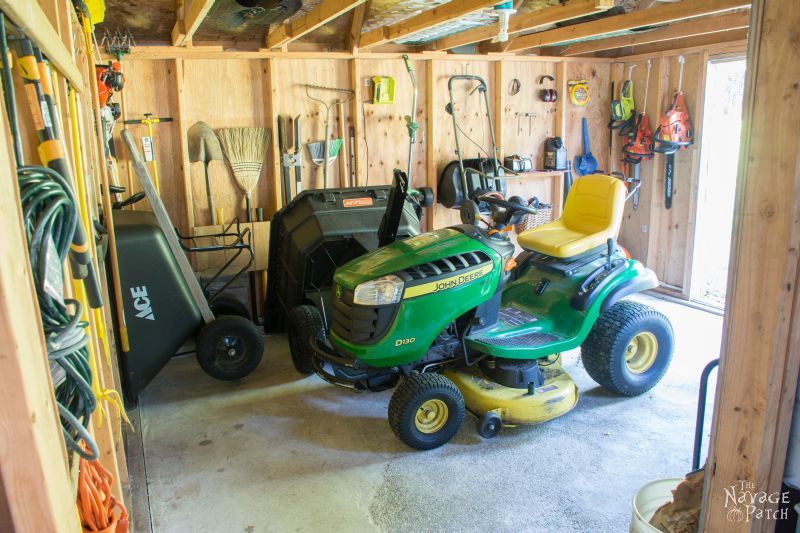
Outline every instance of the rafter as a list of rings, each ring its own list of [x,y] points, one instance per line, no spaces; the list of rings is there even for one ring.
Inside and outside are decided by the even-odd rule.
[[[366,0],[323,0],[316,7],[303,16],[289,23],[282,24],[268,33],[266,40],[266,48],[275,48],[284,46],[358,6],[363,4]]]
[[[460,1],[452,1],[421,13],[408,19],[389,26],[380,27],[361,36],[361,49],[367,49],[387,42],[396,40],[429,28],[461,17],[482,9],[488,8],[498,4],[497,0],[462,0]]]
[[[363,26],[367,13],[371,4],[371,0],[367,0],[366,2],[356,7],[353,11],[353,16],[351,24],[350,32],[347,39],[346,49],[353,53],[359,48]]]
[[[509,34],[531,30],[537,27],[564,21],[592,14],[609,9],[614,5],[613,0],[572,0],[567,3],[545,8],[534,12],[512,16],[509,22]],[[492,39],[497,35],[497,24],[491,24],[459,33],[451,36],[445,37],[434,42],[432,48],[434,50],[444,50]]]
[[[639,10],[590,22],[544,31],[512,39],[507,51],[518,51],[603,35],[620,31],[624,31],[646,26],[666,23],[743,8],[749,6],[751,2],[744,0],[685,0],[681,2],[662,5],[645,10]]]
[[[634,46],[715,33],[736,29],[747,28],[749,25],[750,11],[746,11],[726,15],[685,21],[676,23],[650,31],[602,39],[598,39],[572,44],[562,49],[559,55],[566,56],[572,56],[625,47]]]
[[[180,46],[191,43],[193,36],[214,4],[216,0],[191,0],[188,5],[184,4],[179,10],[179,17],[172,31],[172,44],[175,46]],[[184,17],[180,17],[180,10],[184,11]]]

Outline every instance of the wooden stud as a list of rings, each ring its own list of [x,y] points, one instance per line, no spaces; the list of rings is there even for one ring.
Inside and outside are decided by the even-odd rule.
[[[777,0],[754,0],[744,97],[742,142],[739,156],[732,250],[724,330],[704,491],[700,531],[753,532],[775,531],[775,519],[748,515],[748,521],[732,522],[727,517],[732,506],[725,493],[733,486],[740,487],[741,480],[754,484],[745,490],[780,494],[800,364],[800,262],[797,255],[800,248],[800,97],[800,62],[791,59],[797,52],[797,28],[800,23],[800,3]],[[762,508],[775,510],[775,503],[765,502]]]
[[[20,199],[6,116],[3,112],[0,122],[0,165],[0,223],[4,229],[3,252],[0,256],[0,341],[3,347],[3,355],[0,359],[4,401],[0,403],[0,425],[3,429],[0,444],[0,526],[7,531],[38,531],[71,532],[80,530],[69,480],[64,443],[56,410],[44,340],[33,283],[20,207]]]
[[[500,151],[498,155],[501,165],[505,156],[504,151],[504,140],[505,136],[504,125],[505,98],[507,93],[504,76],[504,62],[501,61],[494,64],[495,73],[494,80],[494,87],[492,88],[494,100],[493,125],[495,132],[496,144]]]
[[[480,10],[491,7],[497,3],[495,0],[462,0],[457,2],[450,2],[430,9],[410,18],[389,26],[384,26],[366,33],[361,38],[360,48],[366,49],[411,35],[442,23],[447,22]]]
[[[367,12],[368,12],[371,4],[371,0],[367,0],[362,4],[358,5],[353,11],[353,17],[351,23],[346,45],[346,49],[352,53],[354,53],[359,49],[363,26]]]
[[[275,76],[274,59],[263,60],[265,104],[266,105],[267,127],[272,130],[270,149],[272,164],[272,193],[271,197],[272,201],[271,212],[266,213],[269,218],[282,207],[283,197],[282,166],[277,127],[278,113],[275,106],[277,90],[277,84]],[[294,182],[293,174],[290,181]]]
[[[172,42],[173,46],[181,46],[191,44],[192,38],[214,4],[216,0],[190,0],[188,7],[183,6],[184,15],[183,20],[179,17],[171,33]]]
[[[634,46],[716,33],[734,29],[740,29],[749,27],[749,10],[726,15],[706,17],[676,23],[650,31],[637,33],[604,39],[597,39],[578,43],[567,46],[557,55],[572,56],[625,47]]]
[[[425,84],[426,97],[425,101],[427,106],[425,139],[426,143],[426,172],[427,186],[436,191],[438,182],[437,169],[435,153],[435,144],[439,136],[439,129],[436,120],[437,115],[434,111],[440,109],[440,102],[437,96],[435,77],[437,63],[434,61],[428,61],[425,66],[426,70]],[[434,205],[426,209],[425,219],[427,218],[428,230],[432,230],[436,228],[436,203]]]
[[[190,167],[188,141],[187,135],[188,127],[185,121],[186,106],[185,102],[184,79],[184,60],[180,59],[174,59],[174,84],[176,95],[177,108],[176,111],[176,125],[179,137],[179,145],[181,149],[181,170],[184,182],[184,193],[186,205],[187,227],[192,228],[196,225],[194,216],[192,182],[190,174]]]
[[[355,175],[355,181],[354,186],[359,186],[359,181],[362,171],[362,161],[360,155],[361,152],[359,148],[362,140],[362,134],[364,126],[362,112],[362,103],[364,100],[361,61],[357,59],[352,59],[349,64],[350,84],[354,92],[354,96],[351,102],[351,113],[354,130],[355,147],[353,147],[355,158],[355,168],[352,170]],[[370,170],[366,169],[367,173]]]
[[[270,49],[286,45],[345,13],[357,6],[363,4],[366,0],[322,0],[318,5],[305,15],[289,23],[282,24],[268,33],[266,40],[266,47]]]
[[[613,1],[603,0],[572,0],[567,3],[541,9],[530,13],[514,15],[509,22],[509,35],[513,34],[528,31],[544,25],[552,24],[592,14],[609,9],[614,5]],[[435,50],[446,50],[478,42],[491,40],[497,36],[498,31],[496,23],[458,33],[451,36],[444,37],[434,42],[431,48]]]
[[[615,32],[623,31],[656,24],[661,24],[743,8],[750,4],[749,0],[695,0],[691,2],[683,2],[658,6],[647,10],[638,10],[625,14],[588,22],[540,32],[512,39],[508,51],[518,51],[571,41],[584,39]]]

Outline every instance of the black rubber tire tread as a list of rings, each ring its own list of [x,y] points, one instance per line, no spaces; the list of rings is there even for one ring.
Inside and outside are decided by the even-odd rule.
[[[460,391],[453,382],[444,376],[434,373],[413,373],[402,380],[395,390],[390,400],[388,410],[388,421],[393,432],[401,441],[413,448],[420,450],[428,450],[436,448],[448,442],[458,431],[463,423],[465,412],[465,406],[463,396]],[[424,401],[435,398],[445,401],[448,407],[448,419],[443,428],[436,433],[430,434],[423,434],[416,429],[414,422],[416,412]]]
[[[309,305],[300,305],[291,309],[288,315],[288,335],[290,352],[295,369],[302,374],[310,374],[314,372],[312,361],[314,354],[310,344],[311,338],[316,336],[323,328],[323,322],[319,311],[316,307]]]
[[[237,316],[228,315],[219,317],[204,327],[200,332],[196,340],[196,359],[201,368],[208,374],[216,379],[228,381],[240,379],[252,373],[258,366],[262,358],[264,349],[264,339],[259,329],[250,320]],[[215,349],[217,342],[220,338],[230,334],[235,335],[243,341],[247,355],[240,365],[234,368],[226,368],[218,364],[216,357]]]
[[[611,392],[624,396],[637,396],[649,390],[659,382],[667,371],[673,355],[674,335],[670,322],[662,313],[645,304],[624,300],[614,305],[600,316],[581,347],[581,358],[585,369],[592,379]],[[652,368],[640,375],[636,375],[629,372],[625,364],[625,349],[634,335],[646,330],[655,334],[659,342],[658,354]]]
[[[210,306],[212,311],[215,316],[239,316],[248,320],[251,320],[251,315],[247,305],[232,296],[221,295],[214,299]]]

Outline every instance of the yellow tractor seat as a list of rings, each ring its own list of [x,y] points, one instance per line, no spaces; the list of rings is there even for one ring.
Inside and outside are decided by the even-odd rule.
[[[518,243],[523,249],[559,258],[567,258],[576,256],[605,244],[609,238],[616,239],[622,220],[627,189],[622,180],[611,176],[595,174],[581,177],[575,180],[569,193],[561,217],[557,220],[525,231],[518,235]]]

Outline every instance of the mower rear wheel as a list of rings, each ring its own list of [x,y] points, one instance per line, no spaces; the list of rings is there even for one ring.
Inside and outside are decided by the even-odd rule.
[[[668,369],[672,356],[674,341],[674,335],[670,322],[663,314],[646,305],[630,301],[620,301],[602,314],[595,324],[581,347],[581,357],[586,371],[596,382],[612,392],[625,396],[636,396],[648,391],[660,381]]]
[[[203,328],[196,340],[196,358],[198,363],[205,372],[214,378],[227,381],[240,379],[252,373],[261,361],[264,349],[264,340],[257,326],[247,319],[237,316],[230,315],[217,318]]]
[[[301,305],[291,309],[288,315],[288,336],[290,352],[294,366],[300,374],[309,374],[314,371],[312,361],[314,354],[310,344],[311,338],[316,336],[323,328],[323,322],[320,312],[316,307],[309,305]]]
[[[465,406],[462,394],[453,382],[440,374],[430,373],[421,374],[415,373],[405,378],[397,387],[389,403],[388,418],[391,429],[400,440],[411,447],[420,450],[427,450],[439,447],[449,441],[458,431],[462,425],[465,413]]]
[[[485,413],[478,419],[477,430],[480,436],[486,439],[490,439],[496,436],[502,427],[502,418],[495,412],[489,411]]]

